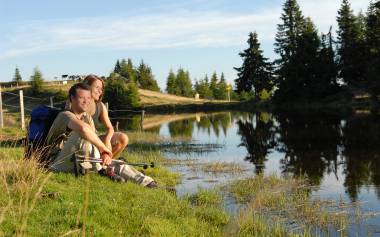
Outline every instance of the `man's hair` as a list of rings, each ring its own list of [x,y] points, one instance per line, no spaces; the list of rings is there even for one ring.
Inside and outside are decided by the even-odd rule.
[[[90,86],[86,84],[81,82],[82,83],[77,83],[72,86],[69,90],[69,99],[71,102],[71,97],[76,97],[77,89],[88,90],[86,91],[91,91],[91,87]]]

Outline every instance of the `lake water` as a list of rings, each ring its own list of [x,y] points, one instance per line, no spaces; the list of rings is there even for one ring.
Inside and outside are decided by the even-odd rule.
[[[235,178],[240,178],[263,172],[267,174],[306,176],[316,188],[311,195],[324,198],[342,200],[352,203],[360,203],[360,210],[365,213],[380,213],[380,116],[366,113],[356,113],[346,114],[317,112],[279,113],[273,114],[265,112],[248,113],[236,112],[220,112],[179,115],[171,115],[169,121],[146,129],[170,138],[180,137],[199,144],[220,144],[221,148],[201,153],[167,153],[169,157],[175,159],[196,159],[201,162],[231,162],[243,165],[248,170],[238,174],[216,174],[200,171],[188,166],[172,167],[183,174],[183,182],[176,188],[179,195],[196,192],[199,187],[207,188],[224,183]],[[380,215],[375,215],[350,225],[350,236],[380,236]]]

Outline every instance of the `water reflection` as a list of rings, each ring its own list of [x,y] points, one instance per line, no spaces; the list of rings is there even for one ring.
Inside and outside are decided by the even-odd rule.
[[[241,136],[241,142],[238,146],[244,146],[248,153],[245,158],[247,160],[253,163],[255,166],[256,173],[261,173],[265,168],[265,162],[267,161],[267,157],[271,150],[276,146],[274,126],[273,121],[270,117],[268,113],[258,113],[249,115],[247,120],[237,120],[238,130],[237,134]]]
[[[346,177],[344,184],[346,188],[346,192],[348,193],[352,200],[356,200],[360,189],[364,186],[373,185],[380,186],[380,156],[379,158],[380,150],[380,121],[379,116],[373,115],[365,116],[364,114],[359,116],[355,116],[347,119],[342,129],[344,135],[342,140],[344,148],[343,153],[344,159],[344,172]],[[380,199],[379,191],[377,188],[377,194]]]
[[[319,113],[293,113],[291,114],[278,114],[277,117],[279,124],[276,131],[280,134],[278,141],[277,149],[284,153],[284,157],[281,161],[281,170],[285,173],[289,172],[297,176],[305,176],[311,181],[313,185],[319,185],[324,174],[337,173],[337,166],[338,150],[341,140],[340,118],[336,115]]]
[[[149,131],[159,133],[165,132],[172,138],[178,137],[197,140],[201,142],[209,143],[209,139],[204,137],[212,137],[225,139],[227,150],[216,157],[233,156],[251,162],[255,167],[255,173],[265,172],[270,161],[271,154],[275,153],[280,156],[277,168],[279,172],[284,174],[289,173],[295,176],[306,176],[315,185],[320,185],[325,177],[331,176],[341,183],[351,200],[356,201],[362,187],[371,187],[380,198],[379,188],[373,186],[380,187],[380,117],[373,115],[359,115],[351,114],[345,115],[319,112],[315,113],[306,112],[292,113],[277,113],[257,112],[253,113],[234,112],[204,113],[161,116],[157,119],[151,118],[150,122],[156,124],[159,119],[162,125],[150,127]],[[119,128],[125,130],[139,130],[141,119],[139,115],[125,120],[119,120]],[[341,172],[341,180],[338,180]]]

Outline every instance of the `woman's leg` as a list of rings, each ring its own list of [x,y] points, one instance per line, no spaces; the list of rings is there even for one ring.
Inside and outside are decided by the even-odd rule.
[[[119,132],[115,132],[112,137],[111,139],[112,151],[114,160],[115,159],[119,156],[128,144],[129,140],[128,136],[124,133]]]

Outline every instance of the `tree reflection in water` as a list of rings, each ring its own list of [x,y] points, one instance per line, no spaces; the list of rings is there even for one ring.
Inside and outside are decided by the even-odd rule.
[[[284,153],[284,157],[281,161],[281,166],[282,172],[287,173],[289,172],[297,176],[305,176],[311,181],[313,185],[319,185],[325,173],[330,174],[332,171],[337,176],[337,168],[338,147],[340,143],[340,117],[332,114],[314,113],[292,113],[290,114],[278,114],[278,118],[279,124],[278,131],[280,135],[278,142],[278,150]]]
[[[345,159],[344,166],[344,173],[346,177],[344,184],[346,191],[352,200],[356,200],[360,191],[363,186],[373,185],[380,186],[380,121],[380,117],[375,115],[356,115],[358,116],[353,116],[347,119],[342,129],[344,134],[343,139],[344,150],[343,151],[343,155]],[[377,194],[380,199],[379,191],[377,188]]]
[[[275,146],[276,145],[275,138],[275,134],[273,130],[273,121],[267,113],[256,113],[255,116],[251,116],[245,121],[241,120],[237,121],[238,129],[238,134],[241,135],[241,143],[238,145],[246,147],[248,153],[245,159],[253,163],[255,166],[256,173],[260,173],[264,170],[268,155]]]

